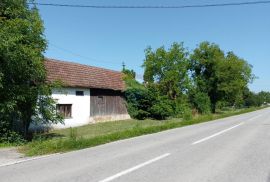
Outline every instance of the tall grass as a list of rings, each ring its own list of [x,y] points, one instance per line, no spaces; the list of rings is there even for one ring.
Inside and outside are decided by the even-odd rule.
[[[155,126],[143,127],[139,125],[135,125],[133,128],[125,130],[94,137],[89,138],[79,137],[76,128],[70,128],[69,137],[55,139],[35,141],[29,143],[21,148],[20,150],[29,156],[48,154],[61,152],[65,152],[75,150],[91,147],[107,143],[123,139],[125,139],[142,135],[154,133],[166,130],[195,124],[209,121],[226,117],[245,113],[253,111],[258,110],[258,108],[250,108],[248,109],[244,109],[236,112],[232,112],[220,114],[215,114],[205,115],[199,116],[193,119],[188,120],[169,122],[164,122],[164,124]]]
[[[19,145],[18,144],[8,143],[0,143],[0,148],[14,147]]]

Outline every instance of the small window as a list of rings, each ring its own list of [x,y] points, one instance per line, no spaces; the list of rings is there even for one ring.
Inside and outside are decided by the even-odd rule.
[[[104,102],[103,96],[98,96],[98,104],[103,104]]]
[[[57,104],[57,112],[61,114],[63,114],[61,115],[65,118],[70,118],[72,117],[71,112],[72,114],[72,104]]]
[[[84,96],[84,91],[76,91],[76,96]]]

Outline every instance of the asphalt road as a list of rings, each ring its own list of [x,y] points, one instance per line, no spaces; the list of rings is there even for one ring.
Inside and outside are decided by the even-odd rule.
[[[163,181],[174,182],[270,182],[270,109],[263,109],[263,110],[214,121],[171,130],[155,134],[148,135],[120,141],[88,149],[56,155],[12,165],[0,167],[0,182],[18,182],[22,181],[33,182],[45,181],[51,182],[55,181],[60,182],[78,181],[87,182],[107,182],[111,181],[130,182],[159,182]]]

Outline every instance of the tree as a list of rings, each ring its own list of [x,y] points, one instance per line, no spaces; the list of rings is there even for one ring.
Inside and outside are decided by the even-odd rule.
[[[136,78],[136,74],[134,70],[131,69],[131,70],[125,68],[124,67],[122,71],[125,75],[125,76],[129,78],[130,79],[135,79]]]
[[[262,103],[260,104],[263,104],[270,103],[270,92],[262,91],[257,94],[259,98],[259,99]]]
[[[217,75],[219,70],[219,66],[220,64],[224,59],[224,52],[220,49],[218,45],[214,44],[211,44],[207,42],[204,42],[200,44],[198,48],[196,48],[191,56],[191,64],[192,76],[194,80],[195,84],[197,88],[200,92],[207,93],[210,98],[211,102],[212,113],[213,112],[215,112],[216,104],[219,99],[218,86],[218,82]]]
[[[171,99],[174,100],[188,89],[190,82],[188,75],[188,53],[184,47],[183,48],[183,43],[179,44],[175,42],[168,51],[163,47],[158,48],[155,52],[150,48],[145,49],[145,58],[143,66],[145,70],[144,73],[144,81],[146,84],[153,84],[157,87],[161,94],[166,95]]]
[[[197,90],[203,93],[207,93],[210,98],[211,104],[212,112],[215,112],[217,102],[224,101],[233,105],[242,103],[243,92],[249,82],[254,78],[251,72],[253,68],[246,61],[237,57],[234,53],[230,52],[226,55],[223,52],[218,45],[207,42],[203,42],[196,48],[191,56],[191,64],[192,76],[196,86]]]
[[[261,101],[259,100],[257,95],[249,90],[247,87],[244,92],[244,106],[247,107],[251,107],[255,106],[257,107],[261,105]]]
[[[248,85],[253,79],[254,77],[252,74],[252,66],[248,64],[245,60],[241,59],[234,54],[233,52],[229,52],[226,56],[224,60],[224,61],[221,62],[217,76],[218,78],[218,91],[223,99],[227,101],[231,106],[238,106],[242,105],[243,101],[243,94],[245,89]]]
[[[1,127],[4,126],[1,130],[1,135],[4,133],[15,130],[18,123],[21,124],[20,131],[26,137],[28,133],[28,127],[35,117],[37,122],[38,121],[46,123],[49,122],[57,122],[62,121],[62,118],[55,113],[55,107],[54,102],[50,95],[51,86],[46,85],[46,71],[44,65],[44,60],[43,53],[46,48],[46,41],[43,34],[44,28],[37,9],[35,6],[29,7],[26,0],[1,0],[0,5],[0,73],[0,117]]]

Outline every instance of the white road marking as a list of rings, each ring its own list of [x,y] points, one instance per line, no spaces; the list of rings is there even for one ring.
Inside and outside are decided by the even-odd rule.
[[[261,114],[259,115],[258,115],[254,117],[248,119],[248,121],[250,121],[258,118],[264,115]]]
[[[217,136],[229,131],[244,124],[244,122],[241,123],[234,126],[221,131],[210,136],[206,137],[202,139],[192,143],[192,145],[198,144],[205,141]]]
[[[6,164],[1,164],[0,167],[3,167],[13,165],[22,163],[26,162],[40,159],[45,158],[56,155],[61,154],[59,153],[54,153],[56,154],[47,155],[36,157],[25,159],[20,160],[12,162],[4,163]]]
[[[115,179],[127,174],[139,169],[140,168],[141,168],[152,163],[162,159],[169,156],[170,155],[172,154],[168,153],[165,153],[167,154],[164,154],[160,156],[145,162],[141,164],[137,165],[133,167],[118,173],[103,180],[99,181],[100,182],[109,182]]]

